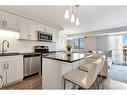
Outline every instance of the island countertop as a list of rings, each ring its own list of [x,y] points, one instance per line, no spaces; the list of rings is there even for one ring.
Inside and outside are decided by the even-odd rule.
[[[84,59],[84,54],[82,53],[71,53],[71,56],[67,56],[67,53],[63,52],[58,52],[50,54],[46,56],[43,57],[46,58],[60,61],[67,62],[71,63],[79,60]]]

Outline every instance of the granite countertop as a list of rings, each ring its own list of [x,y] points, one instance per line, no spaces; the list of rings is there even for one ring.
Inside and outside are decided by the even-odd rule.
[[[0,56],[10,56],[19,55],[23,55],[18,52],[9,52],[7,53],[0,53]]]
[[[0,53],[1,58],[3,56],[9,56],[22,55],[26,57],[27,56],[33,56],[34,55],[35,56],[36,54],[37,56],[42,54],[40,53],[36,53],[32,52],[26,53],[14,52],[9,52],[5,53]]]
[[[71,56],[67,56],[67,53],[63,52],[55,52],[57,53],[50,54],[46,56],[43,57],[46,58],[47,58],[60,61],[67,62],[71,63],[79,60],[84,59],[84,54],[80,53],[72,53]]]
[[[29,57],[36,56],[41,56],[41,53],[29,52],[27,53],[19,53],[21,54],[25,57]]]

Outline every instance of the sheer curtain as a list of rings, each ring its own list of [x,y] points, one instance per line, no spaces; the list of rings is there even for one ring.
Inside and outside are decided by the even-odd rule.
[[[113,36],[108,36],[107,39],[107,43],[108,47],[107,45],[108,49],[107,47],[108,50],[112,50],[112,59],[114,64],[122,64],[123,62],[123,36],[121,35],[111,35]]]

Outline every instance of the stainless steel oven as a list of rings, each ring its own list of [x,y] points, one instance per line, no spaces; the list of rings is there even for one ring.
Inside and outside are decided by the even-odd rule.
[[[40,41],[44,41],[51,42],[52,40],[52,34],[50,33],[39,31],[38,32],[38,40]]]

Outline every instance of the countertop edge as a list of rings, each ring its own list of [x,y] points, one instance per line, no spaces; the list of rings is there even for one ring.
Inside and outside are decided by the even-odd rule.
[[[72,63],[83,59],[85,58],[80,58],[76,60],[71,61],[67,60],[58,59],[49,57],[44,56],[46,57],[42,57],[45,58],[56,60],[64,62],[67,62]]]

